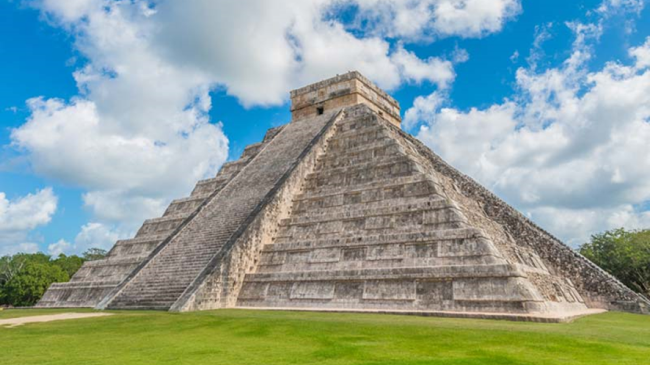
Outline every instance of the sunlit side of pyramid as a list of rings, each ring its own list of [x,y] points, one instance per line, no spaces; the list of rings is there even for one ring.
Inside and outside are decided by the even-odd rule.
[[[134,239],[117,242],[105,260],[89,262],[67,283],[53,284],[38,305],[46,307],[91,307],[117,309],[203,310],[229,307],[252,308],[385,312],[559,321],[607,308],[647,314],[650,303],[536,225],[468,177],[455,170],[417,140],[400,130],[399,104],[356,71],[292,91],[292,121],[285,126],[269,130],[263,142],[247,147],[240,160],[226,164],[215,178],[199,182],[190,197],[173,201],[163,217],[146,221]]]

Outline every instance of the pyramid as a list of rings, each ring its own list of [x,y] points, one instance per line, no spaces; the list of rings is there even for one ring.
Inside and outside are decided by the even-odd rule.
[[[542,229],[467,176],[454,169],[416,139],[400,130],[400,107],[395,100],[357,72],[350,72],[291,92],[292,122],[268,131],[262,142],[248,146],[239,160],[225,164],[215,178],[199,181],[189,197],[173,201],[162,217],[146,221],[133,239],[118,241],[105,259],[86,263],[68,283],[53,283],[37,306],[44,307],[95,307],[99,309],[147,309],[186,311],[226,308],[377,312],[544,321],[561,321],[605,310],[617,310],[648,314],[650,302]]]

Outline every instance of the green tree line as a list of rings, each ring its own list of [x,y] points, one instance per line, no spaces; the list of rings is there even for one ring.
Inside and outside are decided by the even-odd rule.
[[[617,278],[631,289],[645,296],[650,298],[650,229],[631,231],[620,228],[591,236],[590,242],[586,243],[579,248],[580,253]]]
[[[90,249],[80,257],[76,255],[67,256],[62,254],[54,258],[43,253],[26,254],[21,253],[10,256],[4,256],[0,258],[0,306],[32,306],[40,299],[50,285],[55,282],[67,282],[82,265],[86,261],[100,259],[106,255],[106,251],[99,249]]]

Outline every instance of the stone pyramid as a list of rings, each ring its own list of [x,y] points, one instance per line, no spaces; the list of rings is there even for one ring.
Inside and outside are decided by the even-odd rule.
[[[38,305],[42,307],[95,307],[101,309],[150,309],[185,311],[231,307],[306,310],[359,311],[557,321],[604,310],[620,310],[648,314],[650,303],[555,238],[468,177],[448,165],[424,145],[400,129],[399,103],[355,71],[292,91],[292,122],[268,131],[262,142],[247,147],[239,160],[225,164],[215,178],[199,182],[190,197],[173,201],[162,217],[145,221],[134,239],[118,241],[106,259],[86,263],[69,283],[52,284]]]

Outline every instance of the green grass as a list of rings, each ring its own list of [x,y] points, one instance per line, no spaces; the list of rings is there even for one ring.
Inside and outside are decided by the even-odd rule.
[[[207,312],[176,314],[160,312],[117,312],[115,316],[34,324],[13,328],[0,328],[0,364],[240,364],[465,364],[650,364],[650,317],[619,313],[607,313],[583,318],[569,324],[543,324],[485,320],[435,318],[386,315],[220,310]],[[0,318],[8,318],[13,312],[18,316],[49,313],[62,311],[21,311],[0,311]]]

